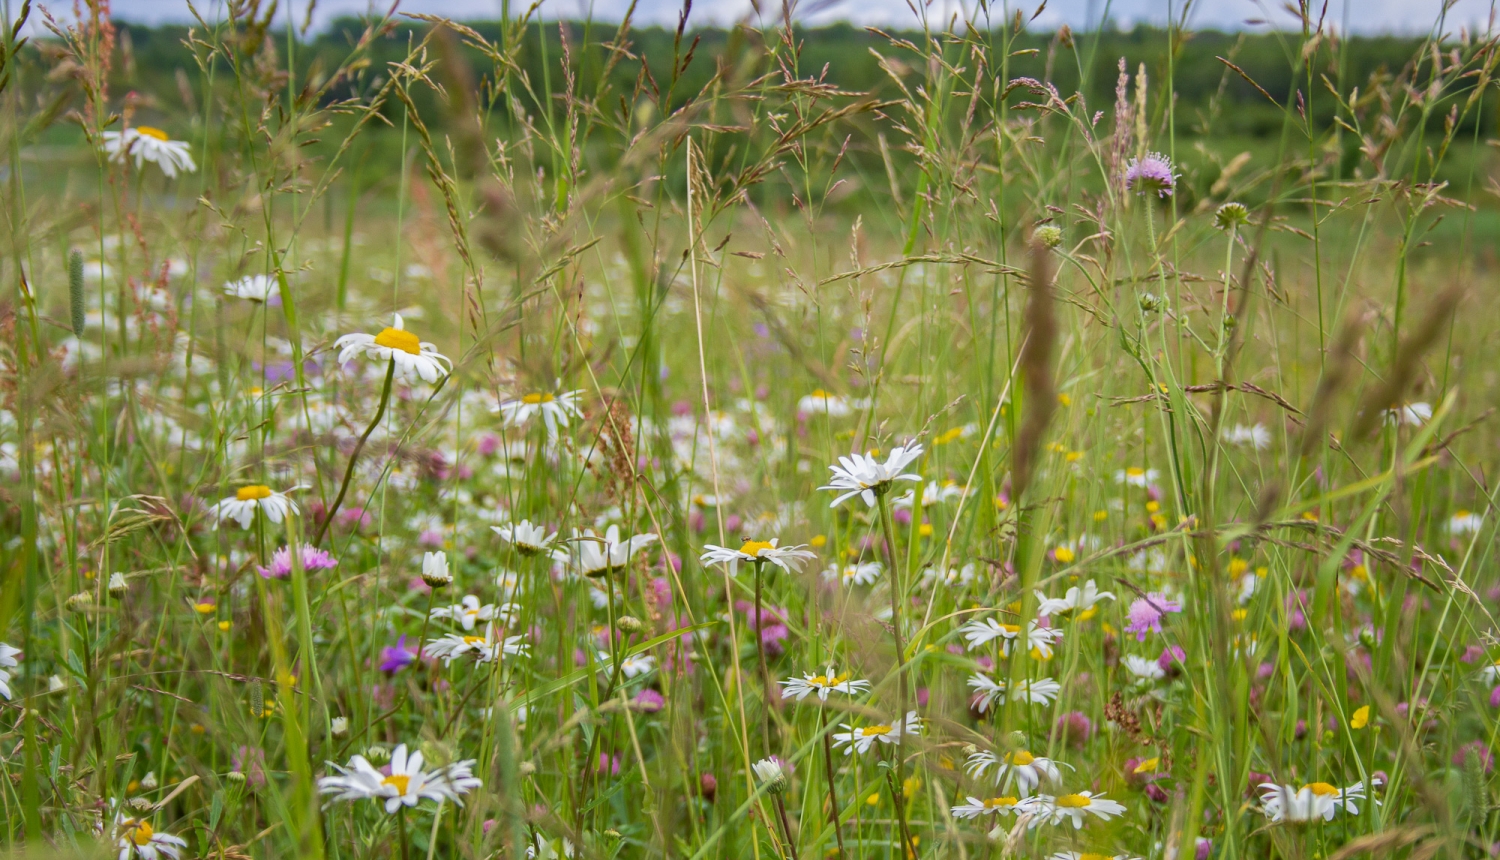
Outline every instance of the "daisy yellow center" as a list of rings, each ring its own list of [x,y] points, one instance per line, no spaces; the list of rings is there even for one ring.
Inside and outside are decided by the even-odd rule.
[[[1086,808],[1091,806],[1091,799],[1087,796],[1079,794],[1069,794],[1057,797],[1055,801],[1055,805],[1060,808]]]
[[[1338,796],[1339,790],[1334,786],[1325,782],[1314,782],[1303,787],[1311,792],[1315,795],[1324,796]]]
[[[248,485],[238,489],[236,493],[237,500],[242,501],[253,501],[267,498],[271,496],[272,492],[268,486],[262,485]]]
[[[524,403],[534,405],[552,402],[555,400],[554,396],[548,393],[530,393],[523,396],[520,400]]]
[[[770,550],[775,548],[772,542],[751,540],[744,543],[739,551],[742,554],[758,558],[763,550]]]
[[[137,126],[136,130],[139,135],[153,138],[160,141],[168,141],[168,135],[163,131],[154,127],[144,126]]]
[[[154,830],[150,824],[146,821],[142,821],[130,828],[129,834],[131,841],[138,846],[143,846],[149,844],[154,835]]]
[[[1012,624],[1002,623],[1001,626],[1006,633],[1012,636],[1018,635],[1020,631],[1020,626]]]
[[[421,351],[419,338],[414,334],[404,330],[387,327],[375,336],[374,341],[376,345],[396,350],[400,350],[413,355],[419,355]]]
[[[1024,766],[1032,764],[1035,759],[1033,755],[1026,751],[1016,751],[1007,757],[1011,764],[1017,766]]]
[[[1018,803],[1018,799],[1014,797],[997,797],[984,800],[984,806],[986,809],[1007,808],[1013,807]]]
[[[1095,853],[1082,853],[1078,855],[1077,854],[1078,860],[1113,860],[1109,856]]]
[[[484,637],[476,636],[466,636],[464,639],[465,644],[469,646],[481,646],[485,641]]]
[[[846,673],[831,678],[825,675],[818,675],[812,678],[809,682],[810,686],[821,687],[826,687],[836,686],[847,681],[850,676]]]
[[[399,794],[404,796],[407,792],[410,781],[410,776],[402,774],[393,774],[384,778],[381,784],[393,786],[397,790]]]
[[[1128,477],[1137,478],[1144,477],[1145,473],[1144,469],[1137,467],[1128,467],[1125,471]]]
[[[892,727],[888,725],[878,725],[864,728],[860,730],[862,737],[871,737],[887,735],[892,732]]]

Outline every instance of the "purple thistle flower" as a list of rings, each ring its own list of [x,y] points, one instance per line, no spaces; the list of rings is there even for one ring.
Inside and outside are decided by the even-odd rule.
[[[1126,169],[1125,180],[1127,189],[1143,195],[1155,192],[1159,198],[1167,198],[1172,196],[1175,190],[1176,176],[1170,160],[1160,153],[1150,152],[1143,158],[1133,159]]]
[[[395,646],[386,646],[381,652],[380,671],[391,674],[398,673],[416,660],[416,654],[405,646],[406,635],[402,634]]]
[[[256,566],[262,578],[286,579],[292,572],[291,556],[289,548],[284,546],[273,553],[270,567]],[[302,566],[305,572],[330,569],[337,565],[337,560],[326,551],[307,545],[301,545]]]
[[[1167,599],[1161,592],[1151,592],[1144,598],[1137,598],[1130,606],[1128,612],[1129,623],[1124,632],[1136,634],[1137,641],[1144,641],[1148,632],[1161,632],[1161,620],[1166,613],[1181,612],[1182,608],[1179,602]]]

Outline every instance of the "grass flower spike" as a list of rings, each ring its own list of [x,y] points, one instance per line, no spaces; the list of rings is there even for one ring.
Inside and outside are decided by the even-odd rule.
[[[340,350],[338,363],[343,366],[359,356],[381,363],[394,362],[395,376],[410,384],[422,381],[433,384],[448,374],[451,367],[449,359],[436,351],[435,345],[420,341],[418,337],[405,329],[401,314],[395,314],[392,325],[373,335],[358,333],[344,335],[335,342],[335,348]]]

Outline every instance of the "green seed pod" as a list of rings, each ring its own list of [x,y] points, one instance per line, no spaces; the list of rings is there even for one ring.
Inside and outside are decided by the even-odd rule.
[[[265,714],[263,687],[261,682],[258,678],[251,681],[250,690],[250,707],[252,715],[259,718]]]
[[[85,300],[84,289],[83,256],[81,251],[75,249],[69,254],[68,269],[70,314],[72,330],[77,337],[82,338],[85,325]]]

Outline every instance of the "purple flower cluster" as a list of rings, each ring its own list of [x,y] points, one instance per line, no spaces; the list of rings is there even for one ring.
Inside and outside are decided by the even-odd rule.
[[[285,579],[292,573],[291,554],[289,548],[284,546],[273,552],[270,568],[258,566],[258,571],[263,578]],[[330,569],[337,565],[337,561],[329,552],[306,545],[301,545],[301,562],[305,572]]]
[[[1143,195],[1154,193],[1161,198],[1167,198],[1173,196],[1177,176],[1169,159],[1160,153],[1150,152],[1143,158],[1133,159],[1126,169],[1125,180],[1127,189]]]

